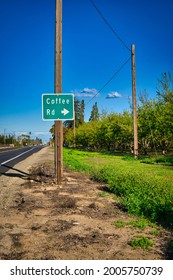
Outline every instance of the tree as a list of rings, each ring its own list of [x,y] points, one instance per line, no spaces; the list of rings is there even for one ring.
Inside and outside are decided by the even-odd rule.
[[[89,120],[90,121],[95,121],[99,120],[99,117],[100,119],[98,108],[97,103],[96,101],[92,108],[91,114]]]
[[[173,106],[173,80],[172,76],[170,72],[166,73],[166,72],[162,74],[161,79],[158,79],[158,85],[157,94],[160,100],[164,101],[164,103],[171,103]]]
[[[84,117],[85,105],[84,100],[79,101],[79,100],[75,98],[74,103],[75,122],[76,129],[78,127],[84,123]],[[74,127],[74,121],[72,120],[68,120],[63,122],[63,138],[66,143],[66,140],[68,132],[69,129],[73,129]],[[55,139],[55,125],[53,124],[49,131],[52,135],[52,138]]]
[[[147,93],[143,93],[140,98],[140,104],[138,107],[138,111],[139,137],[140,145],[145,151],[149,148],[151,149],[155,148],[155,150],[160,149],[164,151],[171,147],[173,142],[173,110],[172,111],[173,105],[173,80],[170,72],[166,73],[163,73],[161,77],[158,81],[157,98],[155,99],[148,99]]]
[[[158,81],[157,97],[154,99],[149,98],[145,91],[141,94],[137,110],[138,116],[138,138],[140,150],[145,153],[148,151],[167,150],[173,146],[173,80],[171,74],[169,73],[163,73],[161,77]],[[76,127],[76,141],[78,146],[85,148],[97,149],[115,151],[130,151],[133,144],[133,122],[132,113],[128,112],[129,111],[119,114],[116,113],[112,114],[105,113],[99,114],[97,102],[93,105],[90,117],[87,123],[84,122],[84,110],[85,106],[84,101],[75,100]],[[73,126],[66,126],[65,136],[67,144],[72,145],[74,140],[74,135]]]
[[[80,101],[79,100],[75,98],[74,103],[75,119],[75,123],[76,127],[77,127],[82,124],[84,123],[84,117],[85,105],[84,100]],[[73,128],[74,126],[74,121],[68,120],[66,121],[65,121],[63,125],[68,128]]]
[[[119,150],[123,151],[128,149],[130,151],[130,146],[133,139],[132,122],[132,118],[131,113],[125,112],[122,114],[116,114],[104,115],[101,120],[90,121],[79,126],[76,130],[76,141],[78,146],[85,148],[89,148],[97,150],[99,149],[104,150],[108,150],[112,151]],[[66,140],[69,145],[72,145],[73,141],[73,135],[72,130],[69,129],[66,136]]]
[[[84,100],[80,101],[76,99],[75,100],[75,124],[76,128],[83,124],[84,122],[84,113],[85,107]]]
[[[159,87],[157,91],[158,99],[158,104],[161,109],[162,107],[162,121],[161,126],[162,124],[162,129],[167,139],[173,139],[173,79],[170,72],[166,73],[163,73],[161,77],[162,78],[158,80],[158,85]]]
[[[82,100],[80,106],[80,110],[79,121],[79,125],[84,123],[84,117],[85,105],[84,100]]]
[[[157,101],[152,99],[149,99],[147,94],[146,93],[142,93],[139,100],[140,100],[140,105],[138,105],[138,134],[139,146],[143,151],[146,155],[148,149],[151,149],[157,146],[158,142],[158,138],[159,134],[158,130],[159,116],[160,109],[159,109],[157,105]]]

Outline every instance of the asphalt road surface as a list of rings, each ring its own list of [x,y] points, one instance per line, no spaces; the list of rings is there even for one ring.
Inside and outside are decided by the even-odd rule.
[[[27,157],[32,155],[32,154],[37,152],[43,148],[45,146],[39,145],[37,146],[28,147],[20,148],[14,148],[4,149],[0,149],[0,175],[2,175],[19,162],[27,158]]]

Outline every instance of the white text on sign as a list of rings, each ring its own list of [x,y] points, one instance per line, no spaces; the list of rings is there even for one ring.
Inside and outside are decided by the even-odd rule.
[[[70,100],[68,99],[64,99],[60,97],[58,97],[54,99],[48,98],[46,100],[46,104],[50,105],[49,104],[55,105],[53,104],[61,104],[66,105],[64,104],[69,104]]]

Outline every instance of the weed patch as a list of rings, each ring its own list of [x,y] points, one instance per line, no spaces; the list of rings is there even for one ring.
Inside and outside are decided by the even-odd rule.
[[[128,212],[134,215],[141,216],[141,215],[150,219],[151,221],[160,223],[165,226],[173,228],[173,187],[171,183],[164,180],[162,181],[158,178],[154,178],[150,175],[143,172],[132,171],[128,171],[124,169],[114,169],[113,166],[105,166],[99,170],[97,169],[93,177],[96,180],[102,181],[108,184],[108,187],[112,192],[121,197],[121,200]]]
[[[71,168],[80,171],[84,171],[89,174],[91,178],[97,181],[107,183],[108,189],[116,195],[120,197],[120,202],[128,212],[134,215],[146,217],[148,219],[152,222],[160,223],[163,226],[173,229],[173,187],[172,178],[173,180],[172,170],[164,166],[146,165],[138,161],[126,156],[124,161],[122,156],[107,156],[103,154],[65,149],[64,154],[64,159],[65,165],[67,165]],[[92,160],[92,158],[97,160]]]
[[[101,197],[107,197],[111,196],[111,194],[106,192],[102,192],[98,195]]]
[[[141,247],[142,249],[151,250],[153,245],[153,243],[148,237],[142,236],[135,236],[129,243],[129,245],[133,247],[135,250],[137,247]]]
[[[155,228],[157,226],[153,223],[152,223],[148,220],[142,217],[140,218],[138,218],[134,220],[129,221],[119,220],[115,221],[114,224],[117,227],[124,227],[128,226],[129,227],[138,228],[144,230],[148,226]]]
[[[128,225],[127,224],[124,220],[116,220],[118,221],[114,221],[114,223],[113,223],[115,227],[119,228],[123,228]]]
[[[156,229],[153,230],[148,232],[150,233],[148,234],[154,235],[158,235],[159,233],[160,232]]]

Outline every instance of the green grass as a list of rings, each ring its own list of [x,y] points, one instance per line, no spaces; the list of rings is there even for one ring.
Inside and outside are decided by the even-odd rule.
[[[124,156],[114,156],[114,155],[68,149],[64,149],[64,164],[71,169],[85,172],[93,179],[107,184],[110,191],[117,195],[121,199],[121,203],[123,204],[129,213],[136,215],[145,217],[149,219],[153,222],[157,222],[164,226],[173,229],[173,170],[171,166],[152,164],[147,164],[141,161],[143,160],[135,160],[131,157]],[[168,161],[171,162],[171,157]]]
[[[154,235],[158,235],[159,234],[159,230],[155,229],[151,231],[149,231],[149,234]]]
[[[135,236],[129,243],[129,245],[133,247],[135,250],[137,247],[141,247],[142,249],[151,250],[153,245],[153,243],[148,237],[142,236]]]
[[[111,195],[111,194],[106,192],[102,192],[98,195],[101,197],[110,197]]]
[[[144,230],[145,230],[147,226],[148,228],[148,226],[153,228],[157,227],[156,224],[153,223],[143,217],[139,217],[141,218],[138,218],[134,220],[129,221],[119,220],[114,221],[114,225],[119,228],[120,227],[124,227],[128,226],[126,227],[138,228]]]
[[[126,221],[122,220],[117,220],[113,222],[113,225],[117,228],[122,228],[126,227],[128,223]]]
[[[173,166],[173,157],[169,156],[165,157],[167,156],[159,156],[157,157],[146,157],[142,159],[141,160],[142,163],[151,164],[159,164],[167,166]]]

